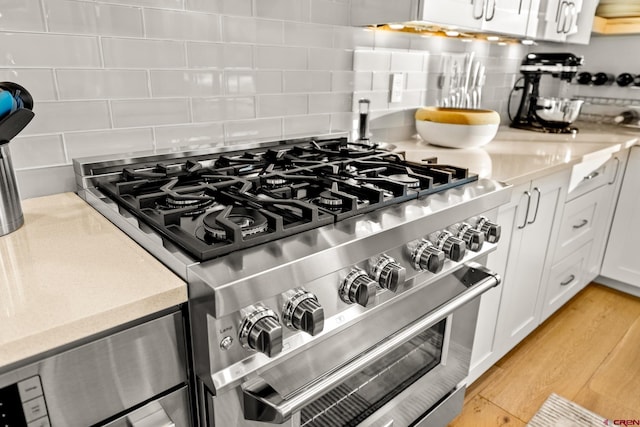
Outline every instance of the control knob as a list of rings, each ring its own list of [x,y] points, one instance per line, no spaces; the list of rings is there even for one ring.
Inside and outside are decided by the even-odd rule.
[[[387,255],[383,254],[373,261],[373,265],[371,268],[371,275],[373,278],[381,287],[389,290],[395,293],[400,283],[405,283],[406,277],[406,269],[402,266],[393,258]]]
[[[467,248],[472,251],[477,252],[481,250],[484,243],[485,238],[484,234],[480,231],[475,229],[469,224],[464,222],[449,227],[449,231],[455,236],[461,239],[465,242]]]
[[[439,232],[433,233],[428,236],[428,240],[432,242],[435,246],[443,251],[446,257],[455,262],[459,262],[463,259],[466,252],[466,245],[464,241],[454,236],[448,231],[444,230]]]
[[[341,283],[339,290],[340,297],[345,302],[350,304],[355,303],[365,307],[371,302],[372,302],[376,294],[377,287],[377,283],[369,277],[365,271],[357,267],[354,267]]]
[[[417,270],[425,270],[433,273],[437,273],[441,271],[444,265],[445,257],[445,253],[434,245],[433,243],[425,239],[421,239],[414,247],[410,247],[412,263],[413,267]]]
[[[239,339],[241,344],[246,348],[260,352],[272,357],[280,353],[283,346],[283,339],[282,328],[278,321],[277,315],[269,308],[262,306],[251,306],[244,309],[248,314],[245,315],[239,329]]]
[[[498,224],[489,220],[486,216],[481,216],[476,219],[475,224],[475,229],[484,233],[485,240],[490,243],[496,243],[499,241],[501,234],[501,226]]]
[[[314,336],[323,331],[324,321],[324,310],[313,293],[309,292],[302,288],[298,288],[285,294],[286,300],[283,309],[282,315],[284,324],[290,329],[299,330]]]

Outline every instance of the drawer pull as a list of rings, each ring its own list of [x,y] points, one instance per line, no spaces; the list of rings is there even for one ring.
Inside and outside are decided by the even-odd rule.
[[[583,180],[591,180],[595,178],[600,175],[600,172],[596,171],[593,172],[583,178]]]
[[[537,201],[533,219],[532,220],[527,222],[527,224],[532,224],[536,221],[538,213],[540,203],[541,193],[540,189],[537,187],[536,187],[532,190],[538,193]]]
[[[560,286],[566,286],[575,280],[575,274],[574,276],[573,274],[569,276],[568,279],[562,282],[560,282]]]
[[[520,225],[518,225],[518,229],[522,229],[525,228],[528,222],[527,221],[529,211],[531,203],[531,192],[527,191],[523,192],[525,193],[523,194],[527,196],[527,201],[526,210],[524,218],[524,222]]]
[[[585,219],[583,219],[580,224],[574,225],[573,226],[574,229],[578,229],[583,227],[588,224],[589,221]]]
[[[618,157],[614,157],[614,159],[616,162],[616,167],[614,175],[611,181],[607,183],[609,184],[607,185],[611,185],[615,183],[616,182],[620,166],[621,161],[620,160]]]

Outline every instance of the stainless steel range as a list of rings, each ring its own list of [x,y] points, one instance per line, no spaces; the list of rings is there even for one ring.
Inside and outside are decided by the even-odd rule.
[[[435,158],[416,164],[377,145],[352,143],[341,137],[312,138],[143,157],[79,159],[74,164],[81,196],[189,283],[189,310],[197,402],[195,410],[201,426],[260,426],[271,423],[294,426],[407,425],[445,425],[461,410],[480,296],[501,280],[484,267],[487,255],[498,245],[500,226],[492,222],[499,206],[509,201],[511,189],[495,181],[482,179],[460,166],[439,165]]]

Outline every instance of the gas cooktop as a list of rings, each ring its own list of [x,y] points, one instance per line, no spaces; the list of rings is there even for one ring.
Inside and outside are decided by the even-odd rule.
[[[348,142],[347,138],[311,139],[251,150],[190,156],[151,162],[131,163],[117,170],[101,170],[114,174],[115,178],[99,182],[97,187],[127,210],[200,261],[208,260],[231,252],[332,223],[356,215],[475,181],[479,178],[464,168],[438,164],[435,158],[419,164],[406,161],[401,154],[392,153],[377,146]]]

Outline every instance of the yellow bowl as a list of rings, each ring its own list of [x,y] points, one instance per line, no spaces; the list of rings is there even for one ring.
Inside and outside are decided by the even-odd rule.
[[[431,144],[451,148],[464,148],[479,147],[487,144],[495,137],[500,123],[500,117],[498,113],[492,110],[475,110],[432,107],[425,107],[417,110],[415,115],[416,121],[416,128],[422,139]]]

